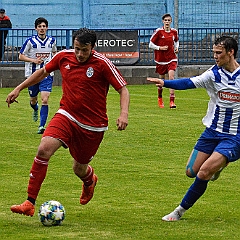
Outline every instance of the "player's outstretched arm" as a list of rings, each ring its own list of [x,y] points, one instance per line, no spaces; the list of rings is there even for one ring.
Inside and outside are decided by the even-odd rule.
[[[129,107],[130,97],[128,89],[124,86],[118,91],[120,95],[120,106],[121,110],[120,115],[116,122],[119,131],[120,130],[125,130],[128,124],[128,115]]]
[[[183,90],[196,88],[195,84],[193,82],[190,78],[185,78],[169,80],[164,80],[157,78],[147,78],[148,81],[155,83],[157,87],[163,87],[170,88],[178,90]]]
[[[7,104],[8,102],[8,107],[10,107],[10,104],[14,103],[12,102],[17,102],[16,99],[19,95],[22,90],[39,82],[47,76],[50,74],[47,71],[46,73],[45,67],[42,68],[36,71],[29,77],[15,88],[11,93],[9,93],[6,99]]]

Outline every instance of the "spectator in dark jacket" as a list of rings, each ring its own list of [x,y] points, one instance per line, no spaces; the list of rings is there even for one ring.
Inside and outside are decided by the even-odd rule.
[[[1,28],[12,28],[12,24],[9,17],[5,15],[5,9],[0,9],[0,60],[1,62],[4,51],[4,47],[6,43],[6,39],[8,34],[8,30],[1,30]]]

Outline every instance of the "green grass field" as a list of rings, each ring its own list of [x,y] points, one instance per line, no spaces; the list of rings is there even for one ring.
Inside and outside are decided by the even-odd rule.
[[[175,239],[239,239],[240,234],[239,175],[239,162],[232,163],[223,171],[220,178],[215,182],[210,182],[205,194],[183,217],[181,221],[168,223],[161,220],[162,216],[173,210],[180,202],[183,196],[193,180],[185,177],[185,165],[189,155],[197,139],[204,128],[201,121],[207,109],[208,97],[205,91],[201,89],[182,91],[176,91],[176,98],[177,109],[168,109],[168,90],[164,89],[165,109],[159,109],[157,103],[157,90],[154,85],[128,86],[131,97],[129,125],[126,131],[117,131],[115,122],[119,113],[119,95],[111,87],[108,97],[109,130],[105,134],[104,139],[92,163],[99,180],[92,200],[85,206],[79,205],[79,197],[81,190],[81,183],[72,171],[72,160],[68,150],[61,148],[51,159],[47,175],[36,203],[36,212],[33,218],[11,213],[10,205],[22,203],[27,197],[26,191],[29,177],[29,173],[41,136],[36,133],[38,124],[32,121],[27,91],[23,91],[18,99],[19,103],[13,103],[9,109],[4,101],[11,89],[0,89],[1,128],[0,195],[0,233],[1,239],[15,239],[19,240],[32,239],[123,239]],[[54,227],[45,227],[39,222],[37,214],[40,205],[47,200],[53,199],[60,201],[66,209],[66,217],[62,226]],[[61,95],[61,87],[54,87],[50,100],[50,119],[58,108]]]

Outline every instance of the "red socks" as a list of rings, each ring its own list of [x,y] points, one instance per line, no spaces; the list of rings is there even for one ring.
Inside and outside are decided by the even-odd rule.
[[[28,198],[32,200],[36,200],[42,184],[46,176],[48,165],[48,159],[41,158],[37,156],[34,159],[34,160],[30,173],[30,177],[28,187],[27,193],[28,191]],[[92,167],[89,164],[88,166],[87,173],[84,177],[80,177],[86,187],[92,184],[93,175],[94,171]]]
[[[159,87],[158,88],[158,98],[162,98],[162,96],[163,88]]]
[[[91,185],[93,181],[92,182],[94,170],[93,169],[90,165],[88,165],[87,174],[83,177],[80,178],[83,182],[85,186],[89,186]]]
[[[41,158],[37,156],[34,159],[34,161],[32,167],[30,171],[30,177],[28,187],[27,193],[28,191],[28,197],[36,200],[37,197],[41,187],[41,185],[45,178],[47,172],[48,164],[48,159]]]
[[[175,98],[175,95],[174,94],[170,94],[170,102],[174,102]]]

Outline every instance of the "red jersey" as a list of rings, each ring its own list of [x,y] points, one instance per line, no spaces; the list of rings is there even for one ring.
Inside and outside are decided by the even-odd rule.
[[[163,46],[167,45],[169,49],[165,50],[154,50],[154,52],[155,62],[159,64],[167,64],[173,61],[177,61],[177,57],[174,51],[174,42],[178,42],[179,38],[178,37],[178,33],[176,29],[172,28],[171,28],[169,32],[165,31],[163,27],[161,28],[156,29],[150,39],[151,42],[158,46]]]
[[[104,56],[92,49],[92,54],[86,62],[82,63],[77,61],[74,50],[70,50],[64,50],[57,53],[45,67],[47,72],[51,72],[59,69],[62,76],[62,89],[63,93],[60,102],[60,109],[64,110],[82,124],[95,128],[106,128],[108,124],[108,120],[106,108],[106,100],[110,83],[113,87],[117,91],[127,84],[118,70],[112,62]]]

